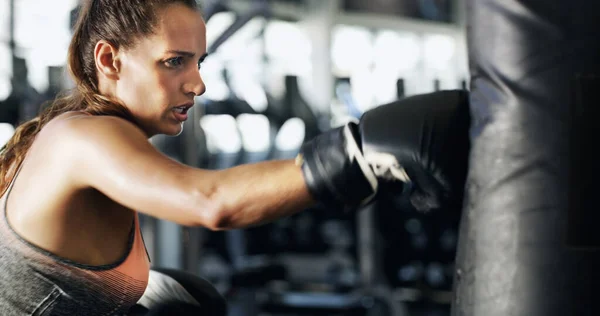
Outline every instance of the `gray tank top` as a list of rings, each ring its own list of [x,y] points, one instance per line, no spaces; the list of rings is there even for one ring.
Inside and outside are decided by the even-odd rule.
[[[73,316],[77,315],[100,316],[126,315],[143,294],[147,284],[150,265],[140,231],[137,213],[129,237],[128,251],[122,258],[113,264],[101,266],[92,266],[81,264],[64,259],[36,246],[19,236],[11,227],[6,216],[6,203],[14,182],[14,178],[5,195],[0,202],[0,316],[24,316],[28,315],[43,316],[55,315],[60,316]]]

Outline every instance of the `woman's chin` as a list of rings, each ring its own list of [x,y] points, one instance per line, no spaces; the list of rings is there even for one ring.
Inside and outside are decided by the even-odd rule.
[[[184,124],[185,123],[181,122],[177,124],[170,124],[168,131],[166,131],[163,133],[169,136],[178,136],[183,132],[183,128]]]

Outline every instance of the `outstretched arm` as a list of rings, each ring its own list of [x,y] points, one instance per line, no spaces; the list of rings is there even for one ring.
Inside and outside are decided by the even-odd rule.
[[[280,161],[268,161],[252,164],[242,165],[232,168],[219,171],[213,174],[215,187],[212,197],[215,201],[219,201],[220,209],[219,223],[215,226],[225,228],[233,228],[257,225],[272,221],[281,217],[289,216],[310,206],[314,202],[307,190],[301,170],[292,160],[282,160]]]
[[[71,177],[79,188],[93,187],[124,206],[152,216],[190,226],[202,226],[215,230],[246,227],[260,224],[301,211],[313,203],[304,181],[301,170],[292,160],[263,162],[216,171],[193,168],[177,162],[165,156],[154,148],[139,129],[126,121],[113,117],[91,117],[87,116],[63,122],[59,128],[63,144],[69,144]]]

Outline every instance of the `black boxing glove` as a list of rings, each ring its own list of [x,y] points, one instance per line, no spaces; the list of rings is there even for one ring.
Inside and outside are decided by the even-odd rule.
[[[358,125],[351,123],[318,136],[303,145],[300,151],[302,169],[307,186],[314,198],[329,207],[340,207],[347,210],[369,203],[376,195],[380,186],[389,183],[403,183],[408,185],[411,203],[417,210],[426,211],[438,208],[452,200],[461,201],[466,176],[470,144],[469,139],[470,117],[468,95],[467,91],[441,91],[433,93],[414,96],[381,106],[365,112]]]
[[[346,211],[359,206],[367,204],[376,195],[378,183],[375,174],[361,153],[360,137],[357,124],[351,122],[341,127],[333,129],[317,136],[313,139],[303,144],[297,159],[297,164],[301,165],[302,171],[309,191],[314,198],[328,208],[334,208]]]
[[[470,149],[470,113],[468,91],[449,90],[413,96],[375,108],[364,113],[359,124],[363,156],[375,173],[382,188],[385,182],[401,181],[410,184],[410,202],[418,211],[430,211],[454,202],[462,203]]]

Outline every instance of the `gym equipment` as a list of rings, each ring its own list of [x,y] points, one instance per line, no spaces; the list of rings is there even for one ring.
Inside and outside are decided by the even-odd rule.
[[[271,154],[268,159],[289,159],[294,157],[299,151],[301,144],[322,132],[322,123],[316,115],[310,105],[306,102],[301,93],[298,84],[298,77],[291,75],[284,76],[285,93],[282,99],[277,99],[266,92],[268,102],[268,106],[262,114],[268,117],[271,122],[273,131],[276,136],[273,140],[276,143]]]
[[[523,315],[533,316],[598,315],[597,289],[600,285],[599,214],[597,210],[598,182],[598,161],[592,152],[598,135],[598,103],[600,95],[600,63],[598,57],[600,43],[595,30],[600,29],[600,20],[591,13],[600,11],[600,3],[596,1],[470,0],[468,4],[468,46],[471,69],[472,150],[455,268],[455,289],[452,314],[456,316],[486,315],[490,316]]]
[[[247,246],[248,238],[246,230],[240,229],[226,231],[220,234],[209,234],[205,248],[211,248],[217,251],[202,257],[200,270],[219,286],[230,302],[231,311],[232,315],[253,315],[258,312],[257,306],[254,298],[257,287],[262,287],[268,282],[274,280],[281,280],[285,278],[285,268],[263,256],[249,256]],[[264,160],[269,156],[272,146],[270,131],[271,126],[268,118],[260,114],[243,113],[235,116],[225,114],[213,115],[206,115],[201,118],[201,125],[206,135],[207,145],[210,154],[207,167],[213,169],[229,168],[235,165],[251,163]],[[215,261],[227,264],[227,270],[215,275],[208,270]]]
[[[400,78],[396,81],[396,96],[398,100],[402,99],[406,96],[405,87],[405,83],[404,79]]]
[[[305,124],[305,139],[310,140],[322,132],[321,126],[322,124],[311,107],[303,97],[299,87],[298,78],[297,76],[289,75],[285,77],[285,90],[284,103],[288,113],[286,117],[290,118],[295,117],[302,119]]]
[[[264,160],[270,153],[272,144],[270,140],[269,130],[270,126],[268,119],[264,116],[259,114],[240,114],[235,119],[232,115],[221,114],[217,115],[206,115],[201,118],[200,124],[206,135],[207,146],[209,154],[208,163],[204,167],[210,169],[223,169],[232,167],[236,165],[256,162]],[[231,261],[232,269],[230,277],[232,283],[252,284],[256,283],[252,279],[260,278],[260,268],[256,264],[252,266],[246,254],[245,235],[243,230],[232,230],[224,232],[225,242],[222,246],[227,258]],[[269,267],[265,267],[264,273],[268,271]]]
[[[346,271],[344,267],[334,262],[344,261],[341,251],[336,251],[337,247],[331,236],[322,236],[330,232],[325,229],[319,230],[320,225],[331,227],[338,227],[333,220],[319,217],[324,214],[323,210],[307,211],[268,225],[248,229],[243,232],[245,238],[238,245],[245,257],[244,261],[251,262],[255,270],[262,265],[262,283],[252,283],[264,286],[269,282],[276,280],[283,280],[285,275],[286,283],[325,282],[329,284],[337,282]],[[290,117],[282,124],[272,145],[271,153],[267,159],[279,158],[294,158],[305,138],[305,124],[303,120],[297,117]],[[272,107],[270,102],[271,112],[267,109],[266,113],[272,113],[280,110],[278,119],[283,119],[290,113],[284,113],[289,110],[283,101]],[[301,262],[311,265],[311,269],[306,269]],[[342,237],[343,230],[337,230],[341,233],[335,237]],[[332,249],[332,253],[325,253],[328,249]],[[251,117],[256,115],[242,114]],[[272,123],[276,128],[278,123]],[[252,284],[244,282],[247,286]]]
[[[383,241],[378,230],[377,214],[384,212],[400,211],[382,203],[377,200],[360,209],[356,214],[356,224],[358,264],[360,271],[356,280],[347,284],[340,282],[344,274],[337,273],[336,278],[329,279],[328,290],[320,292],[291,283],[287,289],[268,289],[260,301],[263,311],[275,313],[301,315],[406,315],[406,307],[397,300],[384,272],[384,256]],[[401,136],[406,137],[413,131],[426,134],[434,146],[423,146],[434,153],[445,152],[443,142],[448,141],[452,143],[455,156],[444,162],[434,163],[439,167],[445,166],[450,173],[447,181],[441,180],[451,189],[449,194],[452,198],[436,193],[432,195],[442,198],[435,202],[435,208],[442,208],[440,212],[460,204],[466,169],[466,162],[454,163],[468,153],[468,139],[469,117],[467,97],[463,91],[442,91],[425,95],[415,96],[370,110],[363,115],[360,123],[362,136],[361,147],[376,151],[373,147],[369,147],[370,140],[377,140],[379,145],[387,139],[399,140],[399,138],[376,133],[381,128],[388,132],[398,132],[398,126],[410,129]],[[430,258],[424,254],[422,271],[410,281],[417,282],[421,281],[428,282],[431,289],[447,287],[449,274],[443,258]],[[403,209],[423,209],[423,204],[415,203],[415,198],[407,199],[405,195]],[[432,242],[418,245],[425,254],[430,250]],[[419,118],[424,120],[425,129],[413,128]],[[338,236],[344,236],[329,226],[326,230]],[[396,186],[391,192],[397,197],[401,191]],[[348,245],[340,244],[334,252],[343,249]],[[333,268],[352,270],[342,265]],[[411,124],[407,123],[404,119],[412,119]],[[378,135],[371,138],[370,132]],[[407,192],[413,189],[408,186]],[[427,156],[433,158],[436,154]],[[403,163],[407,168],[409,163]]]
[[[216,100],[205,99],[204,105],[204,114],[211,115],[225,114],[233,116],[234,118],[241,114],[258,114],[246,101],[239,98],[236,95],[233,91],[230,81],[229,70],[225,67],[221,72],[224,81],[229,91],[227,99],[222,100],[214,101]]]
[[[252,117],[254,121],[266,118],[269,122],[270,143],[275,142],[276,146],[270,146],[269,154],[261,160],[293,158],[298,152],[302,142],[321,133],[321,123],[312,109],[304,99],[299,90],[297,77],[289,75],[284,78],[286,91],[282,99],[276,99],[265,91],[268,101],[267,108],[261,112],[255,111],[245,100],[239,99],[232,91],[227,99],[218,101],[205,99],[203,105],[205,116],[211,116],[228,115],[237,120],[241,117],[246,119]],[[223,70],[224,81],[229,85],[227,70]],[[284,143],[284,140],[289,141],[291,143]]]
[[[345,262],[343,251],[344,245],[334,246],[333,251],[318,259],[309,257],[304,261],[301,256],[296,257],[288,256],[294,262],[297,269],[310,270],[318,270],[321,264],[330,269],[327,273],[316,274],[317,278],[306,280],[302,283],[297,283],[296,279],[291,278],[292,282],[280,287],[274,286],[261,291],[258,300],[262,311],[279,315],[362,315],[373,316],[377,315],[400,316],[408,315],[403,304],[397,301],[391,290],[385,286],[385,283],[379,283],[380,279],[369,283],[362,273],[365,269],[377,269],[377,266],[361,263],[362,271],[360,277],[355,269],[356,262]],[[290,274],[295,274],[294,269],[290,268]],[[309,271],[303,271],[306,276]]]
[[[395,300],[390,289],[380,284],[382,280],[370,281],[374,286],[361,288],[355,272],[341,253],[355,251],[353,242],[339,237],[356,232],[345,232],[339,221],[325,219],[321,224],[321,218],[310,217],[308,212],[303,216],[270,226],[243,232],[235,231],[228,233],[211,233],[210,240],[224,238],[216,243],[219,254],[211,258],[221,267],[217,273],[226,280],[223,293],[227,292],[233,296],[238,296],[245,288],[270,298],[256,302],[248,302],[243,308],[257,303],[266,309],[279,307],[293,314],[297,312],[313,310],[328,314],[355,309],[364,315],[369,310],[371,315],[378,314],[377,309],[386,307],[398,310]],[[274,138],[284,134],[285,126],[295,126],[295,130],[304,135],[296,146],[285,147],[283,140],[266,159],[277,157],[291,158],[298,152],[299,144],[321,133],[319,126],[322,122],[316,116],[310,107],[302,98],[296,77],[289,75],[286,79],[286,95],[283,100],[277,100],[267,95],[269,102],[267,110],[261,113],[252,110],[248,103],[233,96],[224,102],[218,103],[206,99],[206,116],[228,115],[227,121],[234,121],[239,129],[240,117],[256,117],[255,115],[264,115],[270,120]],[[271,252],[281,248],[271,245],[259,244],[263,249],[268,247],[266,256],[255,255],[256,243],[266,240],[257,237],[275,231],[276,226],[281,226],[278,231],[295,232],[288,237],[286,250],[310,246],[311,234],[315,235],[314,227],[323,227],[323,231],[330,233],[334,231],[341,232],[325,242],[329,248],[324,251],[326,272],[315,276],[314,281],[322,281],[330,287],[322,293],[309,292],[314,283],[304,286],[290,282],[275,282],[275,288],[260,289],[272,280],[283,279],[289,280],[286,269],[270,274],[265,272],[265,267],[276,268],[287,262],[285,256],[272,256]],[[237,136],[243,150],[227,153],[220,149],[212,149],[208,164],[203,161],[200,166],[212,168],[222,168],[247,161],[255,161],[263,159],[263,151],[250,155],[251,151],[244,149],[243,134]],[[202,261],[207,261],[208,251],[215,250],[204,246]],[[202,128],[208,139],[214,137],[208,129]],[[404,315],[400,312],[378,312],[387,315]],[[313,250],[319,252],[322,245],[313,245]],[[287,290],[276,290],[282,283]],[[371,269],[376,270],[379,266],[371,263]],[[230,261],[231,266],[223,267],[223,263]],[[224,72],[227,84],[228,73]],[[314,266],[314,261],[305,261]],[[304,303],[293,303],[299,300]],[[218,286],[223,284],[217,281]]]
[[[204,116],[199,121],[206,138],[206,145],[209,155],[201,167],[212,169],[227,168],[238,164],[255,162],[272,158],[273,156],[282,157],[297,149],[293,145],[285,144],[277,149],[272,149],[276,134],[282,138],[288,134],[299,133],[299,124],[289,117],[281,116],[282,122],[271,120],[270,111],[277,100],[267,95],[270,103],[267,110],[261,113],[253,108],[247,101],[237,96],[232,85],[230,67],[223,67],[221,75],[230,92],[225,100],[218,101],[203,99]],[[232,307],[237,310],[241,303],[248,313],[253,304],[245,293],[245,289],[264,285],[269,279],[282,279],[285,272],[278,264],[264,262],[259,258],[248,255],[246,230],[234,230],[222,233],[210,233],[204,249],[215,248],[216,252],[202,256],[201,270],[211,269],[215,271],[211,262],[229,262],[227,269],[219,269],[214,281],[218,284],[224,293],[236,292],[232,299]],[[269,17],[267,1],[255,1],[251,10],[243,14],[237,14],[236,20],[209,48],[209,53],[214,53],[220,45],[253,18],[259,16]],[[285,123],[288,127],[279,135],[278,131]],[[226,6],[221,4],[217,11],[229,10]],[[215,15],[209,10],[208,17]],[[249,126],[250,122],[259,125]],[[262,135],[255,135],[258,131]],[[305,130],[301,130],[302,136]]]
[[[40,98],[43,106],[39,108],[43,111],[43,107],[51,103],[59,94],[59,93],[65,89],[65,71],[64,67],[60,66],[49,66],[48,69],[48,88],[41,94]]]
[[[41,95],[31,85],[28,80],[28,70],[25,59],[13,56],[12,60],[13,64],[13,76],[11,82],[12,89],[8,97],[4,100],[0,102],[0,108],[3,108],[0,112],[0,122],[4,122],[9,123],[15,126],[36,116],[39,110],[42,99]]]
[[[364,210],[354,225],[361,231],[358,242],[355,238],[356,233],[348,222],[334,219],[323,220],[320,239],[324,239],[330,248],[320,256],[316,256],[317,250],[313,249],[312,253],[304,256],[288,253],[277,256],[290,267],[286,285],[269,287],[260,292],[258,301],[262,311],[279,315],[368,315],[404,316],[408,315],[402,304],[396,300],[390,289],[385,286],[385,280],[375,277],[378,267],[372,252],[366,250],[376,248],[372,223],[360,222],[366,219],[362,214],[367,214],[369,210]],[[353,258],[356,252],[361,258],[359,263]],[[326,211],[317,208],[316,212],[321,213]],[[357,250],[355,243],[359,243]]]

